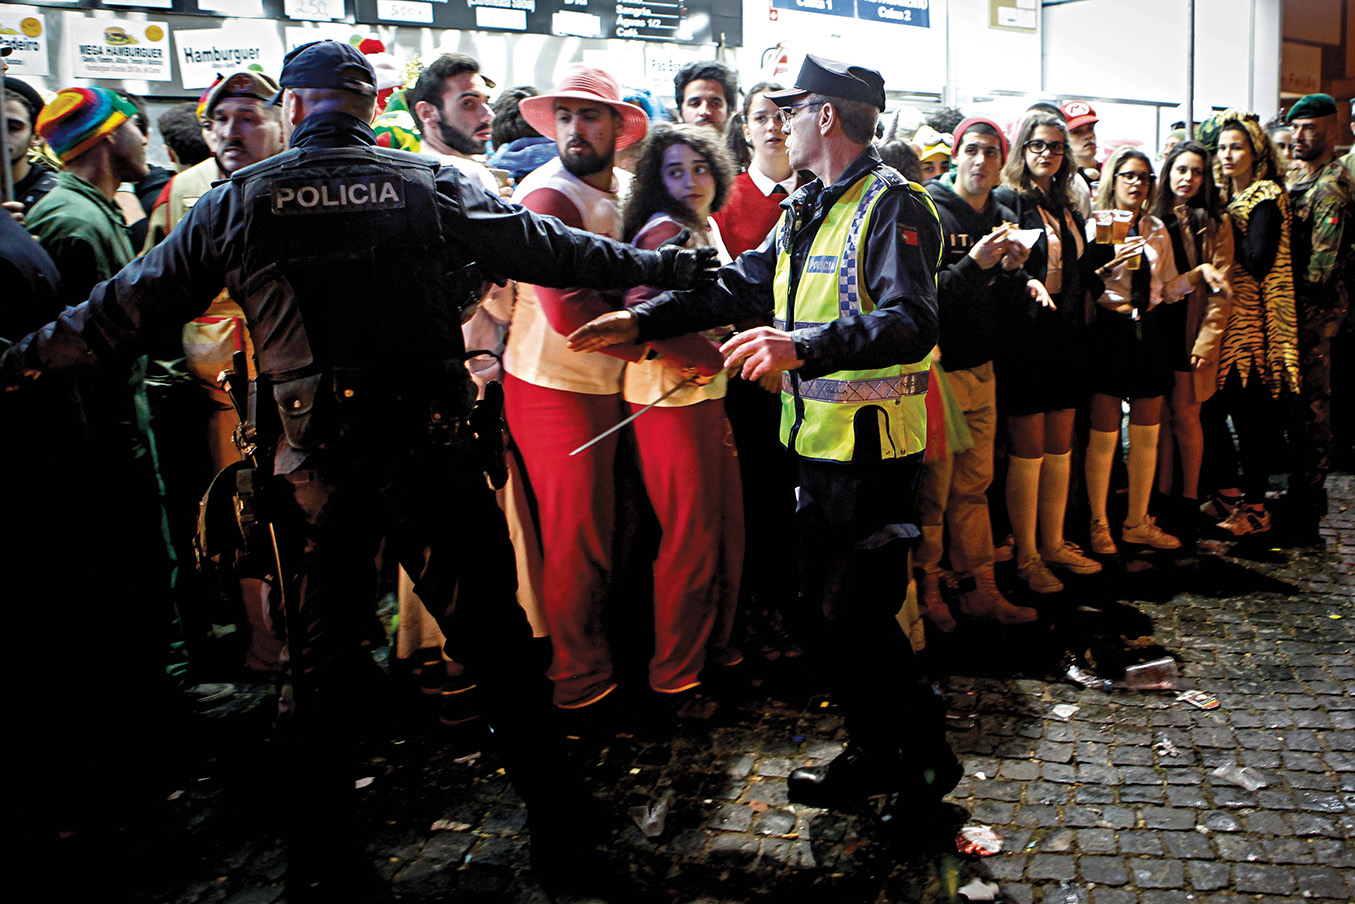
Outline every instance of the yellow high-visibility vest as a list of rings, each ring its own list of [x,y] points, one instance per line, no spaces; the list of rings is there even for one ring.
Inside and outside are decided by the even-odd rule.
[[[924,450],[926,441],[926,392],[930,362],[929,356],[915,362],[874,369],[838,371],[817,379],[802,379],[792,370],[782,377],[780,435],[781,443],[807,459],[854,462],[858,430],[879,430],[880,458],[897,458]],[[874,207],[889,185],[902,185],[919,194],[934,217],[938,216],[927,192],[903,180],[891,170],[875,170],[856,182],[832,206],[813,240],[793,296],[794,323],[789,322],[787,312],[791,308],[790,261],[793,239],[783,220],[793,212],[785,211],[778,227],[778,256],[774,282],[775,326],[788,330],[819,326],[843,317],[872,312],[875,305],[859,272],[858,242]]]

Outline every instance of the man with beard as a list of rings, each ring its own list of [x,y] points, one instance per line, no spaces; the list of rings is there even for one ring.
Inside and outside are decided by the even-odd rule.
[[[722,133],[731,113],[738,105],[738,86],[736,73],[727,66],[714,61],[697,61],[684,66],[674,78],[675,93],[680,121],[688,124],[709,126]]]
[[[30,150],[37,144],[37,137],[34,126],[44,106],[44,102],[36,90],[22,80],[6,76],[4,80],[5,102],[3,111],[7,150],[12,174],[15,200],[27,210],[56,185],[56,172],[42,157],[28,155]]]
[[[493,193],[499,194],[499,184],[487,167],[473,159],[473,155],[484,155],[494,114],[489,105],[489,92],[496,84],[481,75],[478,61],[464,54],[450,53],[440,57],[423,70],[414,86],[407,94],[406,102],[420,125],[421,139],[420,152],[435,157],[442,163],[452,165]]]
[[[49,784],[54,798],[42,816],[59,832],[114,821],[162,773],[167,689],[163,664],[169,608],[170,561],[163,531],[163,512],[145,391],[145,357],[79,374],[71,382],[79,412],[81,435],[72,442],[80,465],[68,476],[84,489],[79,511],[67,510],[66,530],[79,523],[81,566],[49,577],[43,598],[109,655],[101,657],[101,674],[127,692],[137,705],[122,707],[90,707],[81,720],[48,726],[44,763],[63,779]],[[53,189],[28,211],[26,225],[53,261],[62,279],[58,300],[67,307],[79,304],[96,284],[113,276],[135,257],[122,214],[114,200],[119,184],[138,181],[146,175],[146,140],[134,124],[135,106],[104,88],[66,88],[45,106],[35,125],[64,166]],[[77,700],[87,694],[82,679],[62,669],[49,670],[45,692],[53,699]],[[107,741],[94,763],[87,754],[89,732]],[[38,427],[13,424],[16,436],[30,436]],[[48,540],[57,545],[71,540],[59,533]]]
[[[601,630],[600,613],[608,588],[615,520],[615,434],[574,456],[569,453],[629,414],[621,395],[624,363],[641,359],[645,349],[634,344],[609,348],[606,353],[579,355],[568,351],[564,336],[594,317],[621,307],[621,295],[588,289],[556,289],[520,283],[504,357],[506,410],[509,426],[525,462],[528,479],[538,502],[546,582],[542,602],[554,649],[549,674],[554,681],[554,702],[563,709],[583,709],[599,702],[615,689],[610,651]],[[621,238],[621,204],[632,177],[613,166],[615,151],[643,138],[648,125],[644,109],[621,101],[618,82],[603,70],[579,64],[571,66],[553,93],[522,99],[520,113],[533,128],[555,138],[560,156],[535,170],[519,185],[513,200],[535,212],[557,217],[568,225],[612,238]]]
[[[1327,512],[1325,484],[1332,448],[1331,393],[1331,343],[1346,315],[1349,286],[1344,284],[1343,271],[1350,258],[1354,232],[1346,222],[1352,213],[1355,178],[1335,156],[1336,104],[1327,94],[1312,94],[1299,99],[1287,114],[1293,133],[1291,153],[1296,163],[1289,172],[1288,187],[1294,216],[1292,243],[1299,331],[1299,349],[1302,380],[1292,432],[1296,457],[1289,485],[1300,535],[1316,539],[1317,523]]]

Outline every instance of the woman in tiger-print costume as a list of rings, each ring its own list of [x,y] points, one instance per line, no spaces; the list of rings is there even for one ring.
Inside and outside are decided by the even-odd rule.
[[[1299,383],[1296,310],[1290,249],[1291,211],[1274,151],[1255,114],[1229,109],[1201,128],[1202,135],[1217,134],[1215,175],[1234,230],[1235,256],[1228,277],[1234,296],[1222,346],[1216,395],[1207,402],[1202,417],[1206,433],[1205,463],[1218,494],[1203,509],[1225,530],[1237,536],[1268,531],[1271,523],[1264,504],[1268,480],[1268,435],[1279,420],[1281,395],[1297,391]],[[1239,441],[1236,450],[1223,420],[1230,414]],[[1242,478],[1238,479],[1239,458]]]

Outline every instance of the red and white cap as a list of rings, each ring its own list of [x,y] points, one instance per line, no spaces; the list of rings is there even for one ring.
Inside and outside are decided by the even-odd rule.
[[[1070,101],[1063,104],[1060,108],[1067,121],[1067,127],[1070,132],[1080,127],[1098,122],[1099,118],[1091,105],[1084,101]]]

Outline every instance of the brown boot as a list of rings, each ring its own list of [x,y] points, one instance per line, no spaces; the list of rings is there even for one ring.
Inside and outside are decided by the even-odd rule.
[[[961,611],[970,618],[989,620],[1008,625],[1023,624],[1038,620],[1038,612],[1032,608],[1015,606],[1006,600],[996,587],[992,570],[974,573],[975,589],[962,595]]]
[[[917,572],[917,577],[919,614],[938,630],[944,633],[952,633],[956,628],[956,621],[942,597],[940,589],[940,575],[936,573]]]

